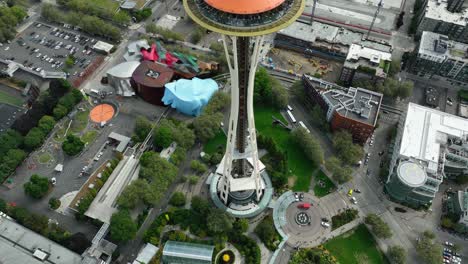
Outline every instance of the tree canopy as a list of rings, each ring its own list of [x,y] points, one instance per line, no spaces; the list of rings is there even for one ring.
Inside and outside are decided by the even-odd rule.
[[[136,234],[137,230],[137,225],[132,219],[128,210],[120,210],[112,215],[110,223],[110,234],[112,239],[119,242],[125,242],[130,240],[134,238]]]
[[[424,263],[433,264],[443,263],[442,252],[442,246],[434,240],[435,236],[432,232],[428,231],[424,231],[426,232],[423,232],[419,239],[416,246],[416,250],[419,255],[424,262]]]
[[[65,153],[70,156],[74,156],[81,152],[83,150],[85,143],[78,137],[72,134],[68,134],[66,138],[62,145],[62,148]]]
[[[138,116],[136,119],[135,123],[134,134],[132,138],[134,142],[143,142],[151,130],[152,126],[151,122],[145,117],[143,116]]]
[[[292,133],[292,137],[295,142],[301,147],[304,153],[309,160],[318,164],[323,163],[324,155],[323,150],[319,142],[313,137],[302,127],[297,127],[299,128],[294,129]]]
[[[143,179],[138,179],[133,181],[128,185],[120,195],[117,201],[118,205],[123,208],[130,209],[135,208],[138,204],[142,202],[149,205],[157,202],[158,198],[148,182]]]
[[[262,103],[274,107],[278,109],[284,109],[288,104],[289,100],[289,96],[286,90],[279,81],[270,75],[264,67],[260,67],[256,73],[255,77],[254,86],[254,101],[257,103]]]
[[[384,222],[378,215],[374,214],[368,214],[365,219],[365,223],[371,226],[373,232],[377,237],[385,239],[389,238],[392,236],[392,232],[390,228],[387,223]]]
[[[223,211],[219,209],[212,209],[209,214],[206,221],[207,221],[207,227],[209,231],[213,234],[219,234],[226,233],[231,230],[233,226],[234,218]]]
[[[193,123],[194,131],[196,136],[200,141],[205,142],[214,137],[218,133],[220,129],[220,125],[223,119],[223,112],[229,104],[230,99],[226,92],[218,91],[213,94],[208,103],[204,108],[201,115],[194,119]]]
[[[388,255],[391,262],[391,263],[398,264],[405,264],[406,262],[406,250],[402,247],[398,245],[393,245],[395,246],[390,246],[388,249]]]
[[[348,132],[344,130],[337,131],[333,135],[333,145],[337,154],[339,159],[346,165],[353,165],[357,164],[359,160],[363,158],[363,150],[361,146],[353,143],[352,135]]]
[[[24,187],[24,189],[25,193],[32,197],[37,199],[41,198],[48,192],[49,186],[49,182],[48,178],[40,176],[36,174],[33,174],[30,178],[29,182],[25,183],[23,187]]]
[[[178,207],[184,206],[186,202],[186,198],[184,194],[185,193],[179,192],[174,192],[169,202],[172,205]]]

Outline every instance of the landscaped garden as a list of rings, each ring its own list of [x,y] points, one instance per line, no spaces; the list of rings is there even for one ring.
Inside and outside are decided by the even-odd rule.
[[[203,150],[206,153],[210,155],[212,155],[217,152],[218,148],[221,147],[225,147],[227,138],[226,137],[226,136],[222,130],[219,130],[215,137],[210,140],[204,145]]]
[[[314,175],[315,181],[314,192],[315,196],[320,197],[322,197],[334,191],[336,187],[332,181],[328,178],[322,170],[318,170],[316,174]]]
[[[50,161],[52,157],[50,153],[48,152],[43,152],[45,153],[41,153],[38,157],[39,163],[43,163],[42,164],[46,163]]]
[[[275,110],[271,107],[261,106],[255,106],[255,118],[256,128],[259,132],[261,134],[267,135],[272,137],[283,151],[287,152],[288,162],[288,167],[292,174],[296,177],[293,189],[295,191],[308,191],[310,184],[312,173],[316,167],[303,153],[302,149],[291,139],[291,134],[284,128],[278,125],[273,125],[272,122],[273,121],[272,116],[276,117],[283,122],[287,123],[286,121],[279,111]]]
[[[356,228],[328,241],[324,246],[333,256],[335,256],[339,263],[354,264],[368,263],[369,264],[387,264],[388,260],[378,248],[372,235],[368,230],[365,225],[361,224]]]
[[[95,130],[90,130],[86,132],[85,132],[81,138],[82,141],[88,144],[92,143],[96,138],[98,136],[98,132]]]
[[[80,111],[76,114],[74,118],[71,126],[70,129],[72,133],[78,133],[84,130],[86,127],[88,123],[89,114],[89,110],[85,110],[87,111]]]

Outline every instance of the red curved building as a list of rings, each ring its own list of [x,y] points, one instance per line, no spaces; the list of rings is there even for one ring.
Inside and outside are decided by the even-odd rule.
[[[135,70],[132,75],[132,79],[131,82],[132,86],[138,95],[146,101],[153,104],[160,105],[164,105],[161,100],[164,94],[165,84],[169,83],[174,76],[174,71],[165,65],[156,62],[148,61],[143,61]]]

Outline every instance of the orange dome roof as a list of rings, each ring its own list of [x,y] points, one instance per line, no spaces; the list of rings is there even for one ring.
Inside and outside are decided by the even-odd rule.
[[[277,7],[286,0],[204,0],[207,4],[214,8],[228,13],[248,15],[246,14],[255,14],[265,12],[273,9]]]
[[[99,105],[98,105],[92,109],[89,115],[91,120],[97,123],[106,122],[108,121],[114,116],[115,112],[114,108],[111,105],[107,104],[101,104]]]

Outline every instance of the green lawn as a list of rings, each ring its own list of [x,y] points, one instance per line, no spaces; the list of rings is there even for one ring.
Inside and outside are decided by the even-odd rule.
[[[272,137],[285,152],[286,150],[288,157],[288,166],[291,174],[296,176],[296,180],[292,190],[297,191],[308,191],[310,184],[311,176],[316,166],[305,157],[299,145],[292,142],[290,134],[288,131],[280,126],[272,124],[272,116],[273,116],[286,123],[286,121],[278,111],[269,107],[261,106],[255,106],[255,121],[257,130],[262,134],[268,135]]]
[[[320,170],[316,173],[315,178],[314,194],[318,197],[322,197],[334,191],[336,187],[332,181],[328,178],[322,170]]]
[[[65,127],[58,129],[54,135],[54,140],[58,142],[63,142],[65,140],[66,134],[65,136],[66,127]],[[68,126],[68,122],[66,122],[67,127]]]
[[[19,98],[11,95],[3,91],[0,91],[0,103],[10,104],[11,105],[18,106],[22,106],[23,105],[23,101]]]
[[[359,264],[363,263],[374,264],[388,264],[387,260],[381,251],[379,250],[373,237],[364,224],[361,224],[355,229],[328,241],[324,246],[341,263],[352,264]]]
[[[51,153],[45,152],[39,155],[39,163],[46,163],[50,161],[52,157],[50,154]]]
[[[87,111],[80,111],[76,114],[74,118],[71,126],[70,129],[73,134],[79,133],[85,129],[88,123],[89,114],[89,110],[85,110]]]
[[[89,130],[91,131],[87,131],[81,138],[82,141],[89,144],[93,142],[96,138],[98,136],[98,132],[95,130]]]
[[[225,147],[227,138],[226,137],[226,136],[222,130],[220,130],[218,134],[204,145],[203,150],[204,152],[210,155],[215,154],[219,146],[224,147]]]
[[[316,166],[312,163],[304,156],[300,146],[292,142],[290,134],[286,129],[278,125],[272,125],[272,116],[274,116],[285,123],[288,123],[279,112],[270,107],[256,105],[255,108],[255,118],[256,128],[259,133],[273,137],[273,138],[283,150],[287,152],[288,158],[288,164],[291,175],[295,175],[296,177],[295,185],[293,187],[293,191],[308,191],[312,174]],[[204,148],[204,152],[210,154],[214,153],[219,145],[226,145],[226,136],[221,132],[214,138],[205,144]]]

